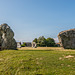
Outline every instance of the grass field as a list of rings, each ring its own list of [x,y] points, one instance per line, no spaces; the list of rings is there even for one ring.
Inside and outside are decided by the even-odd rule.
[[[32,48],[28,47],[30,48],[25,47],[27,48],[19,48],[19,50],[8,50],[0,51],[0,75],[75,75],[75,50],[65,50],[61,48],[56,47],[52,48],[54,47],[44,47]]]

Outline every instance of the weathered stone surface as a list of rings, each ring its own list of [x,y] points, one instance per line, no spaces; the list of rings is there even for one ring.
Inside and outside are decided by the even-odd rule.
[[[14,38],[12,37],[14,37],[14,33],[10,27],[6,24],[1,24],[0,27],[0,46],[1,50],[6,49],[16,49],[17,48],[17,44]]]
[[[63,31],[58,34],[58,38],[60,43],[60,47],[61,46],[66,49],[75,49],[75,29],[71,29],[69,30]]]

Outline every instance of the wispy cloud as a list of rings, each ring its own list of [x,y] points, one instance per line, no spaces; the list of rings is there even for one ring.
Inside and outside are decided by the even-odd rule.
[[[54,39],[56,43],[59,42],[58,38],[54,38]]]

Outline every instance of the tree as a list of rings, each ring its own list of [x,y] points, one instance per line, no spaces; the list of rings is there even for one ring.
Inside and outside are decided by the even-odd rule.
[[[33,41],[33,42],[37,43],[37,39],[36,37]]]
[[[48,38],[46,39],[47,43],[47,45],[46,43],[47,47],[54,47],[56,45],[54,39],[52,38]]]
[[[46,45],[46,38],[45,40],[44,36],[42,36],[38,38],[38,46],[43,47],[47,46]]]
[[[37,46],[42,47],[47,47],[45,46],[50,47],[55,47],[56,46],[55,42],[53,38],[47,38],[47,40],[44,36],[40,36],[38,39],[36,38],[32,41],[35,42],[36,42]]]

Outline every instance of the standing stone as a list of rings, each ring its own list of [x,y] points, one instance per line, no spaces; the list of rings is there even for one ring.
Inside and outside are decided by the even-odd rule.
[[[35,48],[37,47],[37,44],[34,42],[32,42],[32,47]]]
[[[17,42],[17,48],[21,48],[21,42]]]
[[[6,24],[4,23],[5,24],[1,24],[0,27],[0,46],[1,50],[6,49],[16,49],[17,48],[17,44],[14,38],[12,37],[14,37],[14,33],[10,27]]]
[[[60,46],[66,49],[75,49],[75,29],[71,29],[69,30],[63,31],[58,34],[58,38],[60,43]]]

